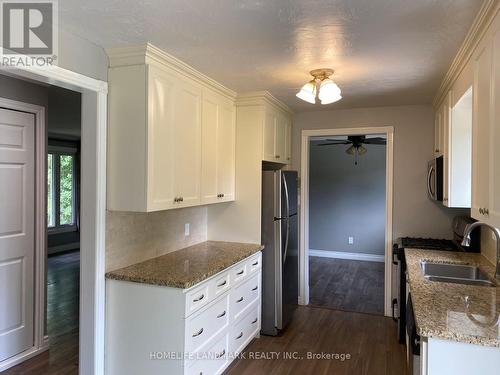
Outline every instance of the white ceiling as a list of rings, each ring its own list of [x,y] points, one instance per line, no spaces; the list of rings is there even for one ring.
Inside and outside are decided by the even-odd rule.
[[[60,23],[63,28],[106,48],[143,43],[149,41],[238,92],[266,89],[297,111],[354,107],[430,103],[441,80],[466,34],[481,4],[480,0],[218,0],[59,0]],[[294,93],[309,79],[308,70],[322,67],[335,68],[334,79],[342,89],[344,98],[339,102],[325,106],[308,104],[296,98]]]

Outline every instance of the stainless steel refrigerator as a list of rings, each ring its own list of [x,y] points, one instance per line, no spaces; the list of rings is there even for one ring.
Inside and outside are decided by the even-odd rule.
[[[289,324],[298,303],[298,199],[297,195],[298,175],[296,171],[270,171],[264,170],[262,177],[262,243],[265,247],[263,251],[262,296],[262,317],[261,334],[276,335]]]

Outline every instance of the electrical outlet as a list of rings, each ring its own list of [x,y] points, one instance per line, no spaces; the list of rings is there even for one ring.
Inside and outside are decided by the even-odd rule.
[[[353,236],[349,236],[348,239],[348,241],[349,245],[353,245],[354,243],[354,238]]]
[[[190,234],[190,223],[186,223],[185,225],[184,232],[185,237],[189,236]]]

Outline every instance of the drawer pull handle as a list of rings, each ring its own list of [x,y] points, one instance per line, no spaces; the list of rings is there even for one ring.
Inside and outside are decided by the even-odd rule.
[[[226,315],[226,311],[224,310],[221,314],[216,317],[219,318],[226,316],[224,315]]]
[[[252,324],[255,324],[258,320],[258,318],[254,318],[256,319],[250,323]]]
[[[215,358],[216,356],[216,358],[220,358],[225,355],[225,351],[226,353],[225,349],[220,353],[216,354]]]
[[[241,338],[242,338],[243,334],[243,332],[241,332],[235,339],[237,340]]]
[[[203,293],[201,296],[193,300],[193,302],[198,302],[200,301],[205,297]]]
[[[202,327],[200,330],[192,335],[192,337],[195,337],[199,336],[203,333],[204,329]]]
[[[223,282],[217,285],[217,287],[222,287],[226,285],[227,284],[227,280],[224,280]]]
[[[244,272],[243,268],[242,270],[237,273],[237,275],[242,275]]]
[[[258,288],[258,286],[255,286],[252,290],[252,291],[256,291]]]
[[[238,303],[242,302],[244,299],[242,296],[241,298],[236,301]]]
[[[257,266],[258,265],[258,261],[257,261],[253,263],[252,266]]]

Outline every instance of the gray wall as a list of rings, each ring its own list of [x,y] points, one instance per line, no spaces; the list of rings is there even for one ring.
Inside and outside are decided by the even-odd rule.
[[[326,129],[337,128],[393,126],[395,130],[394,135],[394,191],[393,234],[394,238],[402,236],[422,236],[452,238],[451,221],[454,215],[468,213],[470,210],[448,209],[428,199],[426,189],[426,178],[427,162],[433,157],[434,137],[434,113],[431,106],[399,106],[395,107],[360,108],[356,109],[307,112],[297,113],[293,119],[293,139],[292,168],[300,171],[300,152],[301,133],[302,129]]]
[[[345,153],[347,146],[342,145],[317,147],[318,141],[312,141],[310,149],[310,180],[309,249],[384,255],[386,185],[385,181],[386,147],[381,145],[364,145],[368,152],[359,158],[358,165],[354,165],[354,156]],[[348,236],[354,236],[354,245],[348,245]]]

